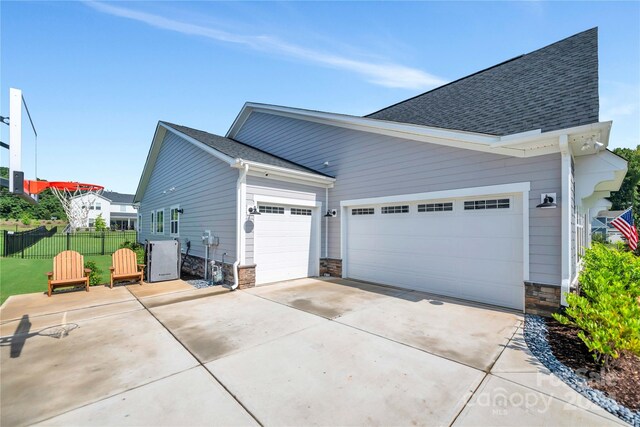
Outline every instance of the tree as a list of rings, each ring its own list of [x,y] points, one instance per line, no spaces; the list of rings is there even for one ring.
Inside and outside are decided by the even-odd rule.
[[[0,190],[0,218],[5,219],[16,219],[21,218],[26,212],[32,219],[49,220],[54,216],[61,220],[66,220],[67,218],[61,203],[53,193],[48,189],[39,194],[37,204],[32,204],[20,197],[9,192],[7,188],[2,187]],[[0,177],[8,178],[9,171],[7,167],[0,167]]]
[[[96,231],[101,232],[106,231],[106,223],[102,216],[102,214],[99,214],[96,218],[95,223],[95,227]]]
[[[612,193],[609,199],[612,203],[612,210],[624,210],[633,206],[634,220],[636,225],[640,224],[640,144],[635,149],[627,148],[616,148],[612,152],[628,161],[628,171],[624,179],[619,191]]]

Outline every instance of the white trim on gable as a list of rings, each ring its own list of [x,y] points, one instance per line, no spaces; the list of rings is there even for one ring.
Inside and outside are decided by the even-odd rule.
[[[246,103],[234,121],[226,136],[234,139],[242,127],[253,112],[263,113],[367,132],[440,145],[517,157],[531,157],[560,152],[559,139],[561,135],[571,135],[570,141],[577,145],[587,137],[594,137],[606,147],[608,143],[611,122],[601,122],[548,132],[543,132],[539,129],[505,136],[501,136],[453,130],[339,114],[315,111],[257,103]]]
[[[231,167],[242,168],[245,164],[249,165],[254,172],[260,172],[265,176],[269,176],[275,179],[284,180],[293,180],[293,182],[301,182],[310,185],[324,187],[333,187],[334,178],[328,177],[310,172],[299,171],[297,170],[231,157],[159,121],[152,142],[152,143],[134,199],[133,203],[139,203],[142,198],[150,179],[152,170],[155,166],[162,144],[168,131],[188,142],[207,153],[226,163]]]

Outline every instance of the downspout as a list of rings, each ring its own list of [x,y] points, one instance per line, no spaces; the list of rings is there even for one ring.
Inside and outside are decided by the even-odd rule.
[[[249,169],[249,165],[240,160],[240,165],[244,168],[240,171],[236,189],[237,191],[236,222],[236,260],[233,265],[234,277],[234,282],[230,289],[232,291],[236,290],[239,284],[239,270],[238,268],[241,260],[242,246],[243,242],[241,230],[242,230],[242,219],[244,215],[244,212],[242,208],[244,205],[244,201],[242,200],[243,194],[242,188],[246,181],[246,177]]]
[[[572,215],[570,203],[571,191],[571,182],[570,178],[571,170],[571,154],[568,142],[568,135],[561,135],[559,139],[559,145],[561,156],[561,254],[561,305],[566,307],[567,303],[565,294],[570,291],[571,281],[571,265],[572,261],[571,252],[571,215]]]
[[[324,217],[325,221],[325,259],[328,259],[328,217],[326,216]],[[329,212],[329,196],[328,187],[326,187],[326,197],[325,197],[327,213]]]

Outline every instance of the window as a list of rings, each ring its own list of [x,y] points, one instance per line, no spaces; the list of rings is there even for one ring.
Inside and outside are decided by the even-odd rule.
[[[381,208],[381,213],[383,214],[404,213],[408,213],[409,211],[409,206],[407,205],[404,205],[400,206],[385,206]]]
[[[291,215],[302,215],[311,216],[312,214],[312,213],[311,209],[305,209],[295,208],[291,208]]]
[[[160,234],[164,234],[164,209],[163,209],[156,211],[156,233]]]
[[[434,212],[449,211],[453,211],[453,202],[446,202],[444,203],[436,203],[422,204],[418,204],[417,207],[418,212]]]
[[[284,214],[284,207],[264,206],[259,206],[259,212],[261,213],[280,214]]]
[[[150,229],[150,231],[152,234],[155,233],[155,219],[154,212],[151,212]]]
[[[95,210],[101,210],[101,202],[95,202]]]
[[[127,206],[125,205],[120,205],[119,209],[121,213],[122,212],[126,212],[127,210]]]
[[[352,214],[353,215],[373,215],[374,213],[374,208],[355,208],[351,210]]]
[[[464,201],[464,210],[477,210],[500,209],[510,208],[510,199],[493,199],[489,200]]]
[[[179,211],[178,213],[179,207],[177,206],[170,208],[170,234],[173,235],[178,235],[179,233]]]

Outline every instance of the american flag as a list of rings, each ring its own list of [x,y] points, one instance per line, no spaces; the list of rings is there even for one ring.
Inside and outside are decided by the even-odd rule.
[[[638,232],[634,224],[633,216],[632,212],[632,208],[629,208],[611,222],[612,225],[617,229],[624,235],[628,242],[629,247],[633,250],[637,249],[638,243]]]

